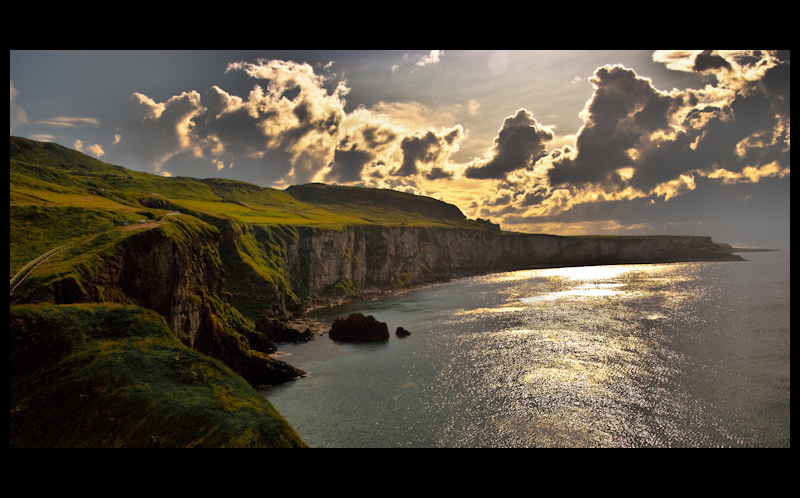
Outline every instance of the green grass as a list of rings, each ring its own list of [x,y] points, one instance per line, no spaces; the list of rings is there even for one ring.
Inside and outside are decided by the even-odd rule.
[[[188,349],[178,341],[156,312],[130,306],[104,304],[11,306],[11,354],[10,447],[305,447],[295,432],[264,397],[220,362]]]
[[[306,225],[333,228],[356,224],[432,226],[464,226],[458,216],[453,217],[454,207],[436,200],[393,191],[319,185],[310,185],[284,191],[237,181],[219,179],[167,178],[115,166],[56,145],[11,137],[11,206],[56,206],[106,210],[128,215],[142,209],[141,199],[157,196],[174,205],[211,216],[226,217],[253,224],[267,224]],[[451,218],[443,219],[435,215],[444,209]]]

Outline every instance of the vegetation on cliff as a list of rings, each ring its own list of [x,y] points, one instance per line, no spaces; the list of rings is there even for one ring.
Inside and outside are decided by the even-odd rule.
[[[219,361],[188,348],[179,341],[157,313],[134,306],[91,303],[70,305],[18,305],[10,307],[10,447],[301,447],[305,445],[297,434],[264,397]]]

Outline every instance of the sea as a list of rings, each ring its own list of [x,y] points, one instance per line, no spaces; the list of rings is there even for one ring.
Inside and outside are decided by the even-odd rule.
[[[307,343],[279,345],[281,359],[306,371],[308,376],[261,391],[311,448],[417,448],[790,447],[790,249],[787,244],[774,251],[740,253],[747,261],[593,266],[525,270],[463,278],[374,299],[317,310],[311,316],[326,325],[354,311],[373,316],[388,325],[392,337],[383,343],[358,344],[334,342],[324,333]],[[402,339],[393,333],[400,326],[412,333]]]

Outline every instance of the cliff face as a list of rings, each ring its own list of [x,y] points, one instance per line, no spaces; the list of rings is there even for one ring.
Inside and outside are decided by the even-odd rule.
[[[707,259],[740,259],[706,237],[573,237],[504,233],[491,229],[418,226],[349,225],[339,229],[254,225],[228,219],[174,215],[155,228],[136,230],[70,273],[58,277],[46,285],[34,282],[35,293],[24,297],[21,302],[49,302],[58,304],[103,302],[134,304],[158,312],[183,344],[223,361],[255,385],[286,381],[303,373],[265,356],[268,350],[253,351],[251,345],[264,343],[247,319],[257,321],[262,315],[284,317],[315,301],[356,295],[364,290],[386,290],[492,272],[553,266],[665,262]]]
[[[138,231],[123,239],[111,249],[89,259],[89,263],[77,266],[74,272],[55,278],[50,284],[37,286],[33,293],[11,301],[32,303],[45,302],[60,304],[109,302],[132,304],[156,311],[182,343],[195,350],[221,360],[253,385],[272,384],[287,381],[304,373],[266,355],[272,351],[254,351],[249,344],[256,334],[239,312],[224,299],[225,268],[220,253],[222,235],[214,226],[189,218],[189,223],[176,217],[158,228]]]
[[[708,237],[674,236],[610,237],[564,237],[547,235],[500,233],[488,230],[426,227],[387,227],[363,225],[336,230],[301,228],[284,237],[271,249],[281,254],[283,279],[280,286],[268,281],[260,289],[254,284],[249,293],[231,292],[242,304],[256,300],[261,302],[260,312],[284,312],[292,305],[330,296],[341,296],[369,289],[390,289],[485,273],[553,266],[572,266],[604,264],[652,263],[700,260],[740,260],[739,256],[728,254]]]

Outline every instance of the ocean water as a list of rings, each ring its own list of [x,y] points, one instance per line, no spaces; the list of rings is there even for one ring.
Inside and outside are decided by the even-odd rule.
[[[311,447],[790,447],[790,250],[786,245],[777,252],[741,253],[748,261],[599,266],[529,270],[465,278],[374,300],[319,311],[315,318],[326,324],[355,310],[388,323],[392,338],[383,344],[336,343],[323,334],[307,344],[281,344],[282,359],[310,373],[307,377],[262,391]],[[401,325],[413,335],[398,339],[393,331]]]

